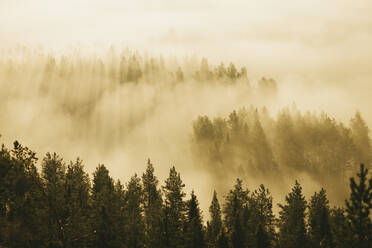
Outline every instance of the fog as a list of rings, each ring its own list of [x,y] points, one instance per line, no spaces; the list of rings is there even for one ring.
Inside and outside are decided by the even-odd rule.
[[[87,170],[91,173],[99,162],[107,165],[113,177],[126,180],[135,172],[142,174],[148,157],[152,160],[159,178],[164,181],[170,166],[175,164],[190,191],[193,187],[201,197],[200,202],[204,209],[209,204],[214,183],[205,172],[194,169],[197,163],[191,155],[189,142],[192,130],[192,123],[199,115],[226,116],[233,110],[252,104],[259,107],[266,106],[274,117],[281,108],[295,104],[302,111],[325,111],[334,118],[347,123],[358,109],[368,123],[372,124],[372,116],[369,111],[372,74],[372,21],[370,0],[353,1],[276,1],[272,0],[256,1],[168,1],[91,1],[1,0],[0,5],[0,46],[1,50],[0,93],[1,100],[0,125],[1,141],[10,146],[11,142],[17,139],[37,152],[40,159],[48,151],[60,153],[67,161],[80,156],[85,162]],[[268,99],[252,95],[248,86],[242,82],[232,85],[207,85],[201,86],[190,77],[182,84],[168,84],[167,80],[155,85],[148,82],[122,84],[111,84],[107,78],[98,79],[85,72],[73,77],[73,82],[57,79],[51,84],[43,84],[43,75],[48,55],[55,56],[58,64],[64,54],[76,64],[79,59],[96,62],[100,57],[105,65],[111,64],[110,49],[111,45],[119,55],[126,47],[145,56],[164,57],[169,70],[175,72],[177,67],[172,66],[174,59],[182,66],[186,60],[196,61],[198,66],[202,57],[207,57],[211,65],[217,65],[222,61],[227,65],[232,61],[238,66],[246,66],[250,85],[255,89],[258,79],[263,76],[275,78],[278,85],[277,97]],[[312,192],[318,187],[305,174],[303,178],[305,191]],[[275,201],[281,200],[292,184],[292,179],[286,189],[274,190]],[[14,62],[14,69],[19,73],[10,77],[6,72],[10,57]],[[248,187],[257,187],[260,182],[247,178]],[[47,95],[39,90],[47,85]],[[228,180],[232,183],[233,174]]]

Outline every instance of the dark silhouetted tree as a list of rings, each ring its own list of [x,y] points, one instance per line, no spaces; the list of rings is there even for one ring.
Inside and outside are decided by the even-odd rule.
[[[286,203],[285,205],[278,204],[281,209],[279,213],[279,241],[280,247],[291,248],[296,248],[306,246],[308,241],[307,240],[305,221],[306,212],[306,201],[304,195],[303,197],[302,188],[296,180],[295,186],[292,188],[292,192],[287,195],[285,199]]]

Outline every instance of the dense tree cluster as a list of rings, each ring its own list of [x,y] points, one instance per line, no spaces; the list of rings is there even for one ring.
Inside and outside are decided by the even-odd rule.
[[[303,114],[294,107],[280,111],[276,119],[272,118],[265,108],[259,110],[252,106],[231,113],[227,118],[219,118],[211,119],[206,116],[201,116],[193,123],[193,149],[195,156],[200,157],[204,168],[217,177],[231,173],[261,176],[266,178],[272,176],[277,178],[281,175],[291,175],[295,176],[299,173],[306,173],[322,185],[337,190],[341,192],[340,199],[345,199],[345,179],[357,170],[359,161],[363,162],[367,168],[371,166],[372,156],[371,142],[369,136],[369,129],[358,111],[351,120],[349,126],[335,120],[324,113],[318,115],[310,112]]]
[[[33,77],[33,80],[40,79],[44,83],[40,89],[46,93],[49,89],[48,84],[55,82],[66,81],[64,82],[79,80],[82,76],[86,79],[97,80],[113,84],[118,83],[134,83],[143,82],[154,83],[161,82],[174,83],[193,80],[199,82],[219,82],[230,83],[241,81],[248,83],[247,71],[246,67],[237,68],[235,64],[231,62],[227,66],[222,62],[216,66],[210,65],[206,57],[200,60],[195,57],[186,57],[181,61],[174,58],[165,59],[163,56],[155,56],[143,55],[138,52],[127,49],[119,50],[112,47],[101,56],[83,56],[78,53],[70,55],[58,55],[46,54],[40,50],[21,49],[10,54],[7,60],[5,56],[0,62],[0,70],[6,75],[11,78],[17,78],[17,74],[21,71],[29,76]],[[259,83],[259,87],[264,91],[269,91],[276,88],[276,82],[272,79],[268,79],[262,78]]]
[[[92,182],[86,172],[80,159],[66,164],[59,155],[47,153],[41,162],[39,173],[36,153],[16,142],[13,149],[9,150],[3,145],[0,151],[0,247],[7,247],[155,247],[201,247],[227,247],[236,248],[245,247],[268,248],[272,247],[289,248],[305,247],[364,248],[371,248],[372,234],[371,210],[372,206],[372,178],[362,164],[356,178],[351,178],[350,183],[351,195],[344,208],[330,208],[325,189],[314,194],[308,202],[305,198],[301,186],[297,181],[283,204],[279,204],[280,210],[278,218],[273,214],[273,199],[268,189],[262,185],[256,190],[250,191],[244,187],[242,180],[238,179],[221,204],[215,191],[209,208],[210,216],[205,224],[194,190],[187,198],[180,174],[173,166],[170,170],[169,176],[161,188],[154,172],[154,168],[149,159],[145,172],[141,176],[135,175],[124,185],[113,179],[104,165],[99,165],[94,172]]]

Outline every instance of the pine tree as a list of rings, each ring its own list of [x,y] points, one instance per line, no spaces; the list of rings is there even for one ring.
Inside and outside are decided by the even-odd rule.
[[[329,202],[326,195],[326,192],[323,188],[319,193],[315,192],[315,193],[311,198],[309,206],[309,240],[311,244],[311,247],[316,248],[326,248],[333,247],[333,239],[331,234],[330,217],[330,213]]]
[[[302,188],[296,180],[295,186],[292,188],[292,192],[287,195],[285,199],[286,205],[278,204],[281,209],[279,213],[279,241],[280,247],[287,248],[296,248],[306,246],[307,242],[305,219],[307,204],[302,192]]]
[[[356,147],[356,159],[362,163],[368,168],[371,166],[372,158],[372,146],[371,141],[369,137],[369,129],[362,117],[359,111],[355,115],[355,117],[351,119],[351,130],[352,138]]]
[[[9,247],[22,247],[31,246],[35,247],[48,245],[47,238],[49,233],[47,224],[49,220],[47,216],[45,205],[45,196],[42,181],[36,167],[36,153],[35,153],[15,140],[14,147],[9,153],[5,152],[5,156],[10,159],[10,167],[8,167],[7,175],[8,185],[7,191],[8,197],[7,202],[6,213],[8,221],[7,225],[6,240],[5,244]]]
[[[242,180],[237,179],[235,186],[234,184],[234,189],[229,191],[228,195],[226,197],[225,203],[223,211],[225,216],[224,221],[225,226],[227,229],[227,233],[230,239],[231,244],[233,248],[244,247],[246,238],[245,235],[245,230],[243,230],[243,215],[244,211],[247,207],[249,197],[248,195],[249,191],[243,189]]]
[[[142,214],[143,212],[143,200],[142,187],[140,182],[140,178],[135,174],[129,181],[127,186],[127,190],[125,196],[125,204],[124,208],[126,225],[125,224],[126,232],[126,243],[125,241],[127,247],[139,248],[144,247],[144,234],[145,236],[144,227],[144,223]]]
[[[185,235],[185,248],[201,248],[206,247],[205,236],[202,217],[201,211],[199,207],[199,203],[196,196],[192,190],[191,196],[191,200],[187,201],[186,212],[186,216],[185,231],[184,229]]]
[[[178,247],[182,247],[184,243],[183,226],[185,219],[185,202],[182,200],[185,196],[183,189],[185,186],[180,178],[180,174],[176,171],[175,167],[171,167],[169,176],[165,182],[165,186],[163,186],[163,190],[165,198],[164,220],[165,236],[165,245],[168,247],[172,247],[176,248]]]
[[[99,165],[96,169],[93,175],[92,200],[92,224],[93,232],[92,247],[102,247],[115,248],[121,246],[121,234],[120,229],[121,229],[119,216],[121,211],[120,208],[116,202],[116,197],[113,179],[109,176],[109,172],[104,165]]]
[[[277,172],[277,168],[271,148],[269,144],[265,133],[261,125],[258,114],[257,109],[255,112],[254,124],[252,130],[252,146],[254,157],[255,162],[255,166],[257,170],[265,175],[269,173]]]
[[[46,203],[48,219],[50,220],[48,231],[49,231],[48,238],[50,242],[50,246],[55,247],[66,246],[66,239],[65,227],[67,219],[67,215],[68,211],[65,197],[66,193],[65,188],[65,173],[66,169],[63,160],[58,155],[54,154],[47,153],[45,157],[42,162],[42,178],[44,182],[45,202]]]
[[[332,209],[331,210],[330,219],[331,227],[331,231],[334,243],[334,247],[337,248],[350,248],[352,247],[351,242],[352,238],[347,219],[345,215],[345,210],[342,208],[336,207]]]
[[[146,237],[146,247],[153,248],[162,247],[164,240],[162,226],[163,213],[162,202],[162,197],[161,192],[158,188],[158,181],[154,173],[154,168],[149,159],[147,165],[146,171],[142,177],[143,186],[144,208],[145,227]]]
[[[211,247],[215,247],[217,242],[218,236],[222,230],[222,229],[221,208],[218,200],[216,191],[214,191],[213,194],[213,198],[211,204],[209,208],[210,218],[211,218],[209,222],[207,224],[207,234],[208,246]]]
[[[87,247],[89,238],[91,234],[90,211],[90,180],[88,175],[85,171],[81,160],[78,158],[75,162],[71,162],[68,166],[65,178],[65,196],[67,211],[66,225],[64,227],[64,231],[66,235],[66,247]]]
[[[353,176],[350,180],[350,186],[351,192],[350,199],[346,201],[346,209],[348,222],[353,235],[353,247],[364,248],[369,248],[371,244],[372,240],[372,225],[370,216],[370,212],[372,207],[372,178],[368,180],[368,169],[364,168],[364,164],[360,164],[360,172],[356,175],[359,179],[357,183]]]
[[[274,247],[276,239],[275,226],[275,217],[273,213],[272,206],[272,202],[273,200],[268,189],[263,185],[261,184],[258,190],[255,190],[252,194],[250,200],[248,224],[249,224],[249,230],[253,233],[250,233],[250,238],[255,240],[256,245],[259,247]]]

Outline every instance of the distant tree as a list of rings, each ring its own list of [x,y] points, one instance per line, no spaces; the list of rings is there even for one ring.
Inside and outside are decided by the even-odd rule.
[[[238,76],[238,72],[234,64],[232,63],[230,63],[228,68],[227,69],[227,77],[232,80],[235,80]]]
[[[186,195],[183,190],[185,186],[182,181],[180,175],[176,170],[174,166],[170,170],[169,176],[165,182],[165,186],[163,186],[163,190],[165,198],[165,215],[164,219],[165,237],[166,238],[165,243],[167,247],[182,247],[184,243],[183,224],[185,221],[185,203],[183,199]]]
[[[326,195],[326,192],[323,188],[319,193],[315,192],[315,194],[311,197],[309,207],[309,240],[312,248],[325,248],[334,247],[332,235],[331,231],[329,202]]]
[[[181,68],[182,67],[178,67],[178,69],[176,73],[176,76],[177,82],[183,82],[184,80],[184,74]]]
[[[355,118],[352,118],[350,123],[351,129],[352,138],[356,147],[356,151],[357,161],[361,161],[368,169],[371,165],[372,159],[372,148],[371,141],[369,135],[369,129],[362,117],[360,113],[361,112],[357,112],[354,117]]]
[[[368,169],[364,168],[364,164],[360,164],[360,171],[357,175],[358,179],[358,183],[353,176],[350,180],[350,186],[351,192],[350,199],[346,201],[346,206],[347,218],[353,237],[353,247],[364,248],[369,248],[371,244],[372,240],[372,224],[370,216],[372,205],[372,178],[368,179]]]
[[[292,188],[292,192],[287,195],[285,199],[286,205],[278,204],[281,209],[279,213],[279,243],[280,247],[285,248],[294,248],[303,247],[307,245],[307,240],[305,220],[307,204],[302,192],[302,188],[296,180],[295,186]]]
[[[265,133],[261,125],[257,111],[255,114],[254,123],[252,130],[251,140],[252,147],[252,151],[254,155],[255,166],[259,172],[267,174],[270,173],[277,172],[277,166],[270,145],[268,141]]]

